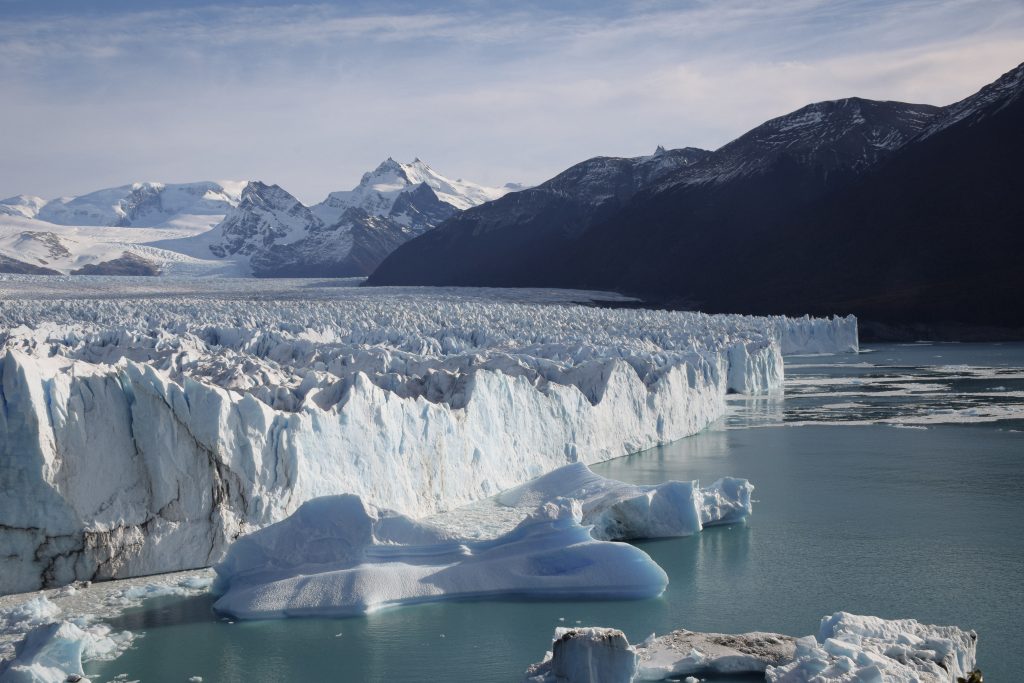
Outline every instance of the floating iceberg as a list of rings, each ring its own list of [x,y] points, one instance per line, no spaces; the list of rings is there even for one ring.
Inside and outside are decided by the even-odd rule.
[[[230,546],[224,560],[215,567],[217,577],[212,590],[220,596],[214,608],[238,618],[256,618],[319,615],[344,616],[369,612],[381,607],[435,600],[503,595],[559,597],[641,598],[659,595],[667,584],[667,576],[647,555],[635,547],[611,541],[690,535],[701,530],[704,525],[745,519],[751,512],[750,494],[754,487],[745,480],[727,479],[701,490],[695,482],[669,482],[656,486],[636,486],[598,476],[582,463],[566,466],[498,496],[495,503],[514,512],[503,519],[515,523],[512,529],[498,529],[492,538],[464,538],[456,528],[415,520],[395,512],[379,509],[350,494],[306,501],[291,517],[242,538]]]
[[[706,526],[741,522],[752,513],[751,494],[754,488],[746,479],[722,478],[702,490],[697,482],[672,481],[657,485],[634,485],[602,477],[594,473],[583,463],[576,463],[558,469],[535,480],[499,494],[496,501],[503,506],[531,509],[562,497],[577,500],[581,503],[583,524],[592,526],[591,535],[598,540],[625,540],[689,536],[699,532]]]
[[[603,680],[609,683],[631,683],[635,681],[679,680],[684,677],[763,674],[768,667],[791,662],[794,656],[796,639],[785,635],[758,632],[735,635],[678,630],[656,639],[653,635],[637,646],[632,646],[620,630],[603,628],[556,628],[552,648],[542,661],[529,667],[525,677],[528,683],[567,683],[590,681],[585,672],[591,662],[615,662],[602,671]]]
[[[894,683],[954,683],[967,678],[976,666],[977,634],[973,631],[965,631],[954,626],[938,626],[924,625],[913,619],[886,620],[877,617],[838,612],[822,619],[817,639],[810,636],[798,640],[794,661],[784,666],[771,667],[765,672],[768,683],[803,683],[807,681],[890,681]]]
[[[555,630],[552,650],[544,661],[531,667],[526,673],[526,680],[531,683],[556,683],[560,682],[617,683],[632,681],[635,674],[638,660],[636,648],[630,645],[624,633],[616,629],[595,627],[571,628],[559,628]]]
[[[71,680],[84,681],[82,662],[88,660],[114,659],[130,646],[134,636],[129,632],[112,633],[109,627],[102,624],[81,626],[69,620],[36,627],[16,646],[15,659],[0,661],[0,683],[64,683]]]
[[[687,676],[731,675],[763,673],[768,667],[791,662],[795,652],[795,638],[779,634],[758,632],[738,634],[703,633],[678,630],[639,646],[638,666],[634,680],[641,681],[656,681]]]
[[[977,634],[951,626],[926,626],[912,619],[889,620],[840,612],[822,619],[819,635],[797,639],[786,635],[767,633],[728,634],[702,633],[680,630],[658,638],[652,636],[638,646],[630,645],[621,630],[598,628],[556,629],[552,648],[542,662],[532,665],[525,674],[530,683],[581,683],[592,680],[587,673],[593,662],[607,665],[600,680],[606,683],[630,683],[634,681],[677,680],[685,676],[760,675],[769,683],[958,683],[975,670]]]
[[[345,616],[370,612],[384,607],[443,599],[503,596],[562,598],[644,598],[660,595],[669,581],[662,569],[642,551],[628,544],[595,541],[581,523],[579,503],[566,500],[545,505],[507,534],[489,541],[468,541],[450,537],[441,530],[399,514],[375,509],[351,494],[317,499],[304,503],[292,517],[237,540],[219,565],[213,590],[221,595],[213,607],[219,612],[243,619],[300,616]]]
[[[568,304],[582,293],[350,288],[307,289],[301,282],[267,283],[210,281],[208,291],[163,295],[149,289],[136,301],[121,279],[112,294],[81,296],[48,280],[46,293],[33,297],[17,289],[0,310],[0,489],[0,594],[65,584],[73,580],[120,578],[212,565],[233,539],[285,518],[311,498],[346,493],[418,518],[484,499],[569,463],[602,461],[693,434],[724,414],[726,392],[766,392],[782,383],[781,337],[789,319],[587,307]],[[856,337],[856,320],[800,320],[792,337],[817,349],[840,342],[837,328]],[[103,279],[88,282],[102,294]],[[164,287],[187,287],[171,279]]]

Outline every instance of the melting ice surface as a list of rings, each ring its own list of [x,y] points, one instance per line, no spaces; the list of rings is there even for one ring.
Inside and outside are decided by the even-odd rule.
[[[990,681],[1013,681],[1018,677],[1018,621],[1024,607],[1019,568],[1024,565],[1024,519],[1018,506],[1023,490],[1024,421],[929,424],[927,429],[903,429],[881,421],[983,400],[978,394],[1022,392],[1024,381],[1006,377],[1024,368],[1024,345],[939,345],[924,346],[870,345],[871,352],[849,357],[811,357],[788,360],[785,399],[735,399],[720,425],[687,439],[592,468],[604,477],[654,486],[669,479],[711,481],[725,474],[743,475],[756,483],[757,513],[746,524],[708,528],[693,536],[636,543],[666,571],[671,582],[660,598],[625,602],[497,601],[430,603],[345,619],[308,619],[227,623],[212,616],[212,598],[161,598],[110,623],[114,630],[144,633],[120,659],[86,666],[96,680],[107,681],[122,673],[144,680],[185,680],[196,674],[207,680],[313,680],[336,677],[358,680],[519,680],[526,667],[548,648],[554,627],[581,624],[621,628],[633,642],[680,628],[729,634],[757,630],[808,636],[824,614],[840,610],[970,628],[979,632],[978,661]],[[865,374],[902,378],[908,375],[935,376],[929,396],[893,396],[857,387],[849,380]],[[857,397],[807,396],[799,389],[801,378],[820,378],[863,395]],[[1003,377],[942,379],[931,369],[945,364],[999,370]],[[863,404],[847,409],[821,406],[843,402]],[[803,423],[805,427],[778,428],[784,422]]]

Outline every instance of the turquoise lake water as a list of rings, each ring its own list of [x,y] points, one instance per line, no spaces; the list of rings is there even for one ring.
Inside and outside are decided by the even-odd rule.
[[[860,355],[788,357],[786,393],[768,398],[731,400],[729,416],[695,437],[593,467],[601,475],[638,483],[656,483],[669,479],[700,479],[704,484],[725,475],[746,477],[756,485],[754,515],[746,525],[709,529],[694,537],[637,543],[667,571],[671,584],[660,598],[641,601],[585,602],[445,602],[387,610],[365,617],[228,623],[212,615],[210,598],[159,598],[111,623],[145,635],[119,660],[86,666],[94,680],[184,681],[196,675],[207,681],[514,681],[548,649],[555,626],[580,624],[621,627],[633,642],[677,628],[727,632],[762,630],[801,635],[816,633],[820,616],[840,610],[973,628],[979,632],[979,662],[990,682],[1020,680],[1015,667],[1019,616],[1024,608],[1024,345],[879,345]]]

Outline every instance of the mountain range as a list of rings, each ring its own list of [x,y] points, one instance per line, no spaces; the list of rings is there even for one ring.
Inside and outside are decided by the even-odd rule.
[[[652,155],[630,158],[595,156],[534,187],[488,187],[445,177],[418,159],[406,164],[387,159],[350,190],[333,192],[319,204],[307,206],[281,187],[261,182],[138,183],[50,201],[23,195],[0,201],[0,272],[334,277],[369,275],[366,284],[561,287],[612,290],[636,296],[649,305],[719,312],[807,314],[853,313],[878,328],[915,324],[931,330],[956,326],[1024,328],[1024,272],[1019,263],[1024,245],[1024,176],[1024,64],[967,98],[946,107],[852,98],[811,104],[766,122],[716,150],[658,148]]]
[[[75,197],[64,197],[49,201],[23,194],[0,201],[0,272],[47,274],[142,274],[294,276],[366,276],[396,246],[428,230],[458,212],[504,195],[518,185],[493,188],[445,177],[417,158],[407,164],[388,159],[362,177],[355,189],[331,193],[322,203],[307,207],[281,187],[257,181],[231,181],[170,184],[146,182],[110,188]]]
[[[1024,326],[1024,305],[1020,300],[1024,277],[1019,261],[1024,251],[1024,175],[1019,168],[1024,148],[1024,68],[1023,64],[959,103],[944,107],[852,98],[812,104],[759,126],[715,151],[677,150],[631,159],[594,157],[539,185],[461,213],[395,250],[369,278],[367,285],[551,286],[613,290],[635,295],[651,304],[716,312],[812,314],[851,313],[880,324]]]

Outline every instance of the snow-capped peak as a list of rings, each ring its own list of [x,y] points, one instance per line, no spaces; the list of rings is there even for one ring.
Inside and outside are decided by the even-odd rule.
[[[0,200],[0,215],[4,215],[19,216],[27,218],[34,218],[42,207],[47,203],[42,197],[21,194],[15,196]]]
[[[496,199],[510,191],[507,187],[499,188],[487,187],[460,179],[453,180],[441,174],[417,157],[411,163],[400,163],[389,157],[372,171],[364,174],[359,184],[353,190],[333,192],[321,203],[312,207],[313,212],[327,224],[335,223],[348,208],[359,208],[371,215],[383,216],[388,214],[399,194],[412,190],[421,185],[427,185],[441,201],[462,210]]]
[[[212,182],[208,181],[174,184],[145,181],[100,190],[76,197],[63,197],[44,203],[32,216],[51,223],[61,225],[130,227],[135,226],[158,227],[184,225],[208,228],[218,223],[229,210],[238,204],[245,181]]]
[[[292,243],[304,237],[309,229],[319,227],[321,223],[295,197],[277,185],[268,185],[259,181],[250,181],[243,190],[238,205],[229,212],[223,221],[215,229],[214,241],[209,250],[218,257],[224,257],[230,254],[250,255],[270,244],[284,245]]]

